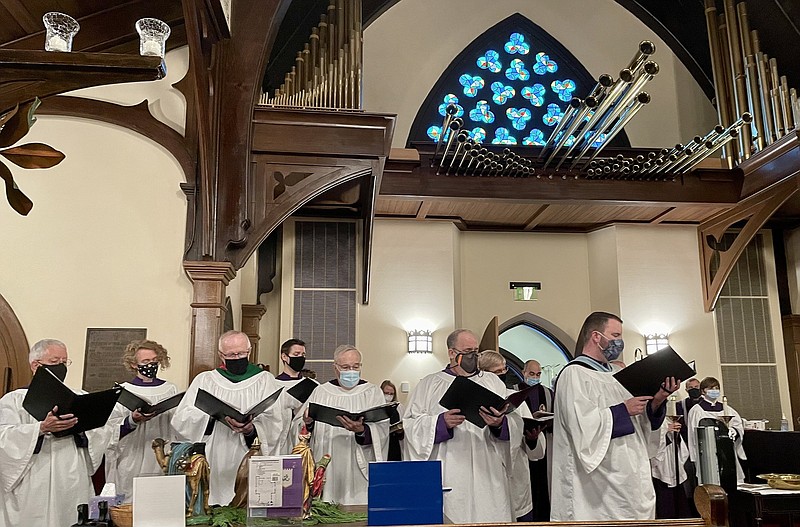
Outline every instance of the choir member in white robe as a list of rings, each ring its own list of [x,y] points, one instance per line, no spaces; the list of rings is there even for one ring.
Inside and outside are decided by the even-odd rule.
[[[105,464],[106,482],[115,483],[117,494],[124,494],[124,503],[131,503],[133,490],[133,477],[162,474],[162,470],[155,457],[152,447],[152,441],[157,438],[162,438],[168,443],[176,439],[170,423],[175,410],[169,410],[158,415],[144,414],[137,410],[132,411],[118,403],[115,409],[122,422],[107,451]],[[157,377],[159,367],[165,368],[169,366],[169,359],[166,349],[156,342],[149,340],[137,340],[129,344],[123,354],[123,362],[127,368],[136,374],[132,380],[121,385],[124,389],[141,398],[149,405],[154,405],[178,393],[176,386]]]
[[[323,422],[312,421],[306,413],[306,425],[312,428],[310,446],[316,461],[330,453],[331,459],[326,471],[322,499],[345,505],[367,505],[368,475],[368,464],[372,461],[385,461],[388,453],[389,420],[364,424],[363,419],[355,421],[343,416],[336,417],[343,426],[333,426]],[[360,352],[352,346],[343,345],[334,351],[334,367],[338,378],[319,385],[309,397],[307,404],[314,403],[352,413],[357,413],[384,404],[383,392],[375,385],[360,378],[362,356]]]
[[[685,464],[689,457],[688,448],[681,434],[681,425],[679,421],[673,422],[666,419],[661,427],[661,437],[657,451],[650,460],[651,470],[656,498],[656,519],[665,519],[688,518],[692,517],[689,500],[683,486],[687,479]],[[676,465],[676,450],[677,454],[677,468]]]
[[[72,428],[78,420],[70,415],[54,416],[52,412],[40,423],[21,406],[28,390],[23,388],[8,393],[0,399],[0,501],[2,505],[0,512],[0,527],[34,526],[39,527],[62,527],[75,524],[77,505],[88,501],[94,494],[91,477],[100,465],[104,453],[118,422],[110,422],[105,426],[79,434],[56,438],[51,434]],[[34,373],[38,367],[46,367],[63,380],[69,363],[66,346],[53,338],[36,342],[29,355],[31,367]]]
[[[300,374],[305,364],[306,356],[305,342],[298,339],[290,339],[282,344],[280,351],[280,359],[283,365],[283,370],[276,378],[280,386],[284,386],[284,393],[281,397],[281,416],[283,433],[280,439],[278,450],[280,455],[290,454],[293,448],[299,441],[299,435],[303,422],[301,408],[304,402],[291,396],[288,391],[305,378]]]
[[[512,445],[509,437],[515,421],[519,427],[517,414],[498,415],[503,409],[488,409],[480,414],[488,426],[481,428],[470,422],[456,409],[448,410],[438,403],[457,376],[463,376],[501,396],[505,396],[506,388],[496,375],[478,372],[478,339],[471,331],[460,329],[448,335],[447,342],[450,365],[443,371],[431,374],[422,379],[411,393],[403,418],[405,437],[404,459],[414,461],[441,460],[443,485],[453,489],[444,494],[444,520],[450,523],[509,522],[514,520],[510,496],[508,475],[505,464],[510,457],[511,449],[519,445]]]
[[[577,349],[583,352],[563,368],[557,380],[555,395],[553,479],[551,493],[551,520],[556,521],[599,520],[642,520],[655,518],[655,497],[648,460],[658,447],[661,427],[666,411],[664,401],[680,384],[669,378],[653,397],[634,397],[614,378],[609,361],[617,359],[621,355],[623,347],[621,318],[609,313],[597,312],[587,317],[580,332]]]
[[[245,333],[230,331],[222,335],[219,342],[219,356],[224,365],[214,370],[200,373],[194,378],[180,404],[175,411],[171,424],[180,440],[192,442],[205,442],[207,459],[211,469],[209,505],[228,505],[234,496],[234,486],[238,467],[253,441],[258,437],[263,455],[276,455],[281,434],[280,399],[267,410],[246,423],[240,423],[226,417],[227,424],[215,421],[194,405],[198,391],[202,389],[241,412],[245,412],[281,388],[272,375],[247,360],[252,347]]]
[[[701,382],[700,387],[702,395],[701,400],[690,409],[688,417],[689,427],[689,453],[691,460],[697,464],[698,452],[697,428],[701,419],[706,418],[715,419],[720,416],[727,415],[732,417],[728,423],[729,435],[733,439],[736,458],[737,483],[744,483],[744,474],[740,460],[747,460],[743,446],[744,428],[742,419],[736,410],[725,402],[721,402],[720,383],[716,378],[706,377]]]

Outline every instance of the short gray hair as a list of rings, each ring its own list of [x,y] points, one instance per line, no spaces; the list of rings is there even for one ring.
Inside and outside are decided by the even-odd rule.
[[[459,336],[463,333],[475,334],[467,329],[461,329],[457,329],[448,335],[446,340],[446,344],[448,349],[453,349],[457,341]]]
[[[66,350],[67,346],[62,341],[54,339],[42,339],[33,345],[29,353],[29,362],[34,362],[41,359],[47,352],[50,347],[55,347],[62,348]]]
[[[343,354],[349,351],[354,351],[358,353],[360,363],[364,359],[361,353],[355,346],[351,345],[341,345],[336,348],[333,354],[333,361],[336,362],[339,357]]]
[[[248,348],[250,348],[251,344],[248,336],[244,333],[240,331],[234,330],[229,330],[221,335],[218,341],[218,350],[221,351],[224,342],[237,336],[241,336],[248,341]]]

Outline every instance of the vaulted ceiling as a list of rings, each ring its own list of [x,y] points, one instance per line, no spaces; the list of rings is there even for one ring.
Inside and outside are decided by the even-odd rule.
[[[387,172],[376,208],[379,217],[452,221],[462,229],[490,230],[545,231],[551,230],[584,231],[615,222],[658,224],[699,223],[734,205],[728,198],[676,201],[648,198],[646,193],[635,193],[627,200],[591,200],[569,195],[575,189],[567,182],[520,182],[518,191],[496,196],[485,190],[493,185],[485,179],[465,185],[475,187],[471,192],[462,192],[467,178],[445,177],[436,183],[436,191],[420,191],[397,178],[408,164],[402,161],[387,164]],[[48,11],[63,11],[78,19],[82,27],[73,44],[74,51],[136,53],[139,43],[133,24],[141,17],[154,17],[166,21],[173,30],[167,48],[173,49],[186,43],[181,0],[131,0],[119,2],[104,0],[4,0],[0,5],[0,49],[43,49],[44,33],[41,16]],[[710,98],[713,92],[710,77],[710,63],[706,33],[704,4],[702,0],[616,0],[661,36],[683,62]],[[790,86],[800,86],[800,55],[790,43],[800,39],[800,3],[790,0],[759,0],[749,11],[751,26],[760,28],[762,47],[776,58]],[[265,78],[265,86],[284,75],[328,0],[294,0],[287,11],[273,48]],[[773,220],[792,227],[800,225],[800,200],[791,200],[777,212]],[[363,0],[364,21],[366,26],[399,0]],[[342,202],[357,202],[354,188],[338,190]],[[317,210],[332,209],[338,198],[327,196]],[[538,195],[532,190],[536,184],[549,186],[553,188]],[[606,187],[630,184],[635,182],[609,181]],[[418,179],[417,183],[424,188],[432,187],[431,182]],[[652,186],[650,192],[660,193],[661,189]]]

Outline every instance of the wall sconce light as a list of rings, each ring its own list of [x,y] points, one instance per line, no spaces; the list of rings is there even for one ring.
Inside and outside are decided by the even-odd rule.
[[[154,18],[143,18],[136,22],[135,27],[140,37],[140,55],[145,56],[158,56],[163,58],[165,54],[165,42],[170,35],[171,31],[168,25],[162,21]]]
[[[432,353],[432,332],[429,330],[412,330],[408,332],[408,353]]]
[[[43,17],[43,21],[46,29],[45,38],[45,50],[53,52],[70,52],[72,47],[72,42],[75,35],[80,29],[79,23],[69,15],[58,12],[48,12]]]
[[[646,355],[649,355],[660,350],[669,346],[669,342],[667,334],[650,334],[645,336]]]

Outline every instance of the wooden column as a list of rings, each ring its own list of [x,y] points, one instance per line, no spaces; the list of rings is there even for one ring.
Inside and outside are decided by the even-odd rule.
[[[266,313],[266,307],[261,304],[241,304],[241,331],[247,335],[251,343],[252,349],[251,356],[251,362],[255,362],[259,361],[259,357],[258,353],[259,349],[258,344],[260,340],[260,333],[259,329],[261,317]]]
[[[217,357],[218,339],[221,334],[227,310],[225,306],[226,287],[235,276],[236,272],[232,264],[228,262],[200,261],[183,261],[184,269],[193,284],[192,318],[191,329],[189,370],[190,374],[190,381],[200,372],[210,370],[217,366]]]
[[[782,316],[782,322],[784,341],[784,348],[786,360],[787,372],[792,413],[791,417],[794,427],[794,431],[800,429],[798,419],[800,419],[800,315],[794,314]]]

